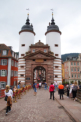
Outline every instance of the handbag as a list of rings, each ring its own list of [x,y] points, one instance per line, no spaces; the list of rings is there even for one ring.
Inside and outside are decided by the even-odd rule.
[[[6,95],[4,99],[6,102],[8,97],[8,96]]]

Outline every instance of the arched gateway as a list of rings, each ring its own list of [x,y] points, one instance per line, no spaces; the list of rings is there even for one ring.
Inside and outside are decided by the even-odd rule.
[[[34,68],[33,75],[33,81],[42,82],[42,83],[46,82],[46,72],[45,68],[41,66],[38,66]]]

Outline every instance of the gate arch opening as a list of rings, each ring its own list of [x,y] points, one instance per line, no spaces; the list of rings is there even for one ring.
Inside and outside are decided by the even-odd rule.
[[[42,83],[46,82],[46,69],[45,68],[41,66],[38,66],[34,68],[33,73],[33,81],[42,82]]]

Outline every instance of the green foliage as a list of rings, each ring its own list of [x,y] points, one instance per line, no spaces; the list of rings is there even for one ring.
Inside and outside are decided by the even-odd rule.
[[[73,84],[75,82],[72,81],[69,83]]]
[[[65,54],[61,55],[61,60],[62,58],[63,62],[67,60],[65,59],[69,56],[74,57],[78,57],[79,53],[67,53],[69,54]]]
[[[68,85],[70,83],[68,82],[63,81],[62,85],[63,84],[64,85]]]

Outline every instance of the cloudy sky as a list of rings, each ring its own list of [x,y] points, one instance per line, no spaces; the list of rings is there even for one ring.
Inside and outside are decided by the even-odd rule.
[[[29,13],[30,23],[32,23],[36,34],[35,39],[34,39],[36,43],[39,39],[40,40],[45,43],[46,37],[45,38],[45,33],[47,29],[48,24],[51,20],[52,17],[51,14],[52,13],[50,9],[54,9],[54,17],[56,25],[58,25],[61,32],[62,32],[61,39],[61,52],[62,54],[69,53],[81,53],[81,0],[0,0],[0,43],[4,43],[8,46],[12,46],[14,51],[19,51],[19,34],[18,34],[21,28],[25,23],[26,22],[27,14],[26,8],[28,8],[30,9]]]

